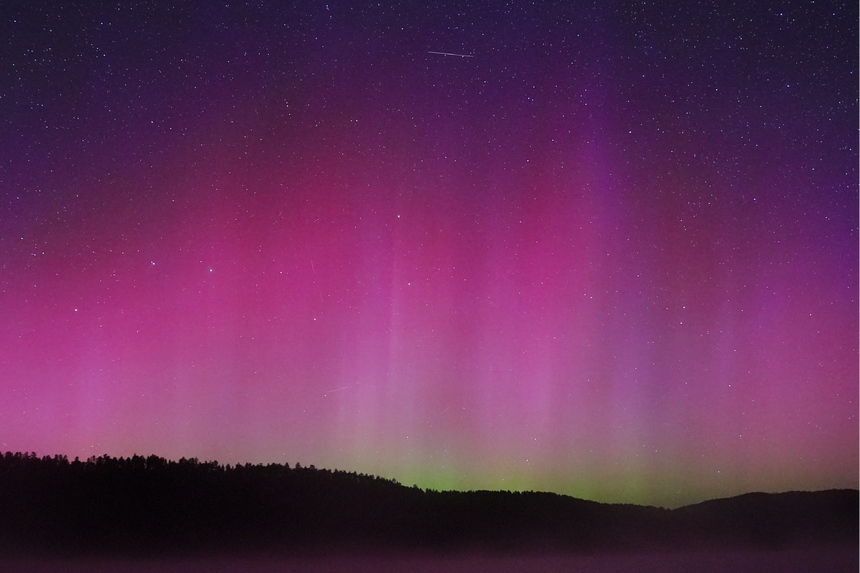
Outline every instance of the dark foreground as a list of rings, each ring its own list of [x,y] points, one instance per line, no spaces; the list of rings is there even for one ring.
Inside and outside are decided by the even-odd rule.
[[[660,508],[597,503],[554,494],[534,492],[437,492],[405,487],[391,480],[352,473],[280,465],[228,466],[194,460],[168,461],[158,457],[92,458],[86,462],[8,453],[0,458],[0,565],[0,570],[84,570],[177,571],[318,571],[339,570],[348,562],[350,570],[386,571],[461,570],[603,571],[696,570],[772,571],[815,570],[858,570],[858,490],[748,494],[669,510]]]
[[[842,548],[834,550],[729,551],[642,553],[619,555],[555,555],[411,557],[391,557],[277,558],[122,559],[56,559],[0,560],[0,571],[46,573],[60,571],[71,573],[105,573],[117,571],[132,573],[211,573],[243,572],[254,573],[332,573],[346,571],[361,573],[393,573],[400,572],[419,573],[442,572],[465,573],[568,573],[686,573],[692,571],[700,573],[767,573],[777,571],[781,573],[845,573],[858,571],[858,554],[854,548]]]

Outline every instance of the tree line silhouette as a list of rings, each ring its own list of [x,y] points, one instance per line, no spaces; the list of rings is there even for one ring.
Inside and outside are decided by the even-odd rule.
[[[671,510],[630,505],[603,504],[550,493],[482,491],[462,492],[424,490],[372,475],[282,464],[223,464],[191,458],[172,461],[153,455],[124,457],[94,456],[84,461],[60,455],[39,457],[34,453],[6,453],[0,457],[0,550],[10,553],[120,553],[245,552],[326,553],[334,551],[614,551],[718,546],[785,547],[799,544],[858,544],[858,490],[748,495]]]

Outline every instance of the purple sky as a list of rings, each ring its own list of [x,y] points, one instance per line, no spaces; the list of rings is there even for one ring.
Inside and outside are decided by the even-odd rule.
[[[364,3],[286,2],[11,3],[0,12],[0,449],[75,456],[148,454],[236,462],[290,462],[377,474],[426,488],[550,490],[595,500],[672,505],[755,490],[817,489],[858,486],[858,206],[857,5],[841,2],[726,3],[546,2],[534,7],[518,2]]]

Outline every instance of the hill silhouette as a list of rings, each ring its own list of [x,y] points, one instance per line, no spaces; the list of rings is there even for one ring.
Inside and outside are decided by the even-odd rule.
[[[721,547],[776,549],[801,546],[858,545],[858,490],[836,490],[774,494],[755,493],[688,506],[673,510],[632,505],[604,504],[550,493],[489,491],[443,492],[402,486],[396,481],[358,473],[276,464],[223,465],[194,459],[168,460],[157,456],[116,458],[106,456],[70,461],[65,456],[39,457],[33,454],[7,452],[0,460],[0,550],[7,554],[120,554],[245,553],[422,552],[489,551],[498,553],[530,551],[581,552],[691,549]]]

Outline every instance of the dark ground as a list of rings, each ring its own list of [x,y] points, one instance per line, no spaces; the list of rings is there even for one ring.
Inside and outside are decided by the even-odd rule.
[[[437,492],[405,487],[393,481],[354,473],[277,465],[224,466],[192,459],[173,462],[156,457],[92,458],[84,462],[9,453],[0,458],[0,549],[7,560],[18,556],[32,564],[32,557],[100,563],[119,558],[142,568],[162,558],[176,564],[184,559],[205,563],[268,557],[259,563],[327,563],[337,556],[371,555],[375,564],[393,561],[454,559],[458,564],[467,556],[481,555],[513,562],[519,559],[614,559],[619,565],[649,554],[648,561],[696,559],[695,555],[752,556],[778,560],[793,552],[798,554],[790,563],[803,562],[800,556],[815,555],[821,563],[849,554],[856,559],[858,546],[858,490],[838,490],[773,494],[755,493],[674,509],[597,503],[549,493],[475,492]]]

